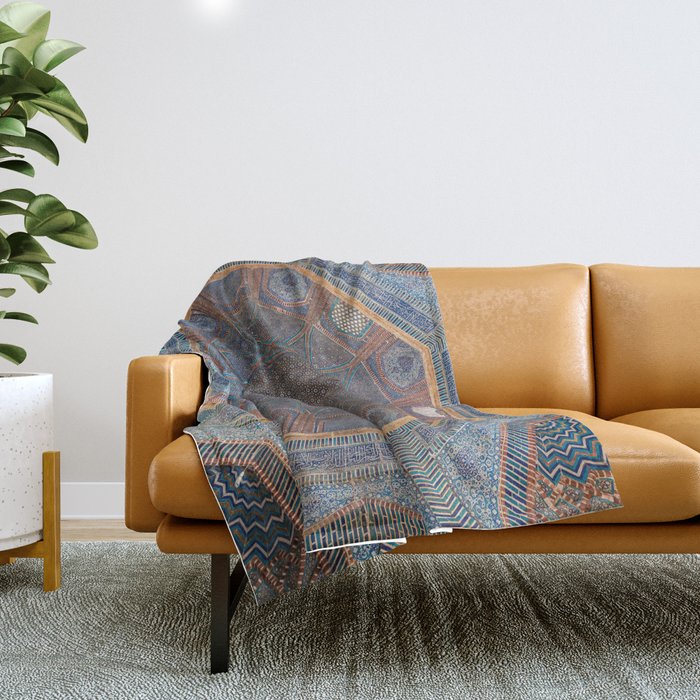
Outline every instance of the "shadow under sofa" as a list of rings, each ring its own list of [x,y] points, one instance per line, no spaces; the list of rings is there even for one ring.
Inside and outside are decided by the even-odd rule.
[[[569,415],[586,424],[598,436],[609,459],[624,506],[555,523],[495,531],[457,531],[437,536],[411,538],[392,553],[700,553],[700,268],[656,268],[605,264],[591,266],[559,264],[513,268],[432,268],[461,401],[485,411],[509,415],[552,413]],[[212,561],[212,672],[227,670],[230,617],[246,582],[240,565],[230,575],[230,555],[236,551],[203,470],[193,441],[182,429],[193,424],[206,387],[206,371],[199,355],[167,355],[136,358],[129,366],[127,404],[126,525],[135,531],[154,531],[161,552],[209,554]]]

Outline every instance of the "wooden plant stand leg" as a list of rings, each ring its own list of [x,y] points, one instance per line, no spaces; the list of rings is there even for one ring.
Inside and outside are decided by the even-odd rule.
[[[44,591],[55,591],[61,586],[61,544],[60,529],[61,525],[60,514],[60,452],[44,452],[43,457],[43,524],[44,558],[43,573]]]

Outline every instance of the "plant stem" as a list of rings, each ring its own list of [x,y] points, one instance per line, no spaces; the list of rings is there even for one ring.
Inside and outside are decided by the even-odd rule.
[[[12,109],[17,103],[17,101],[13,98],[9,106],[1,113],[0,112],[0,117],[3,117],[12,110]]]

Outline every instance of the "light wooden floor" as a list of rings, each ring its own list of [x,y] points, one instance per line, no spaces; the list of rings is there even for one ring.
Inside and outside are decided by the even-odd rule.
[[[121,520],[62,520],[61,525],[61,541],[155,541],[155,533],[140,533],[129,530]]]

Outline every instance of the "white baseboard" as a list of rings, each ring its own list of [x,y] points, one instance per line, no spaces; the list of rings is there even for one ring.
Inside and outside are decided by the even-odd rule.
[[[124,510],[125,486],[124,482],[61,482],[61,519],[124,519]]]

